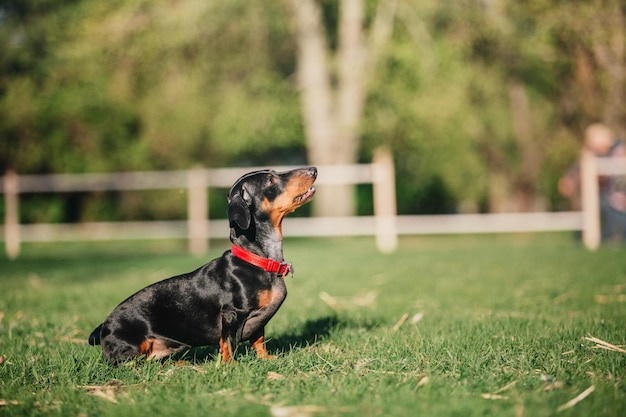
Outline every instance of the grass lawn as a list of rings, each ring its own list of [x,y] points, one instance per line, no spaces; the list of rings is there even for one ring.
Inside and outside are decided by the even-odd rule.
[[[604,248],[595,253],[586,252],[566,234],[404,237],[396,254],[379,255],[371,238],[286,240],[285,255],[295,265],[295,279],[288,278],[289,296],[266,330],[269,351],[278,357],[271,361],[259,361],[244,343],[237,352],[235,363],[221,363],[215,347],[199,348],[164,363],[137,361],[113,369],[102,360],[100,349],[86,345],[87,336],[121,300],[146,284],[193,269],[229,248],[226,241],[213,242],[213,250],[203,259],[186,254],[183,242],[90,243],[26,245],[18,261],[0,260],[0,416],[44,415],[91,416],[329,416],[626,416],[626,351],[619,349],[626,344],[626,249]]]

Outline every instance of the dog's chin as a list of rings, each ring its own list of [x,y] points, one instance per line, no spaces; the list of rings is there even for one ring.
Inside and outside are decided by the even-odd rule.
[[[313,195],[314,196],[316,191],[315,187],[311,187],[304,193],[296,197],[293,201],[297,206],[300,206],[309,202],[313,199]]]

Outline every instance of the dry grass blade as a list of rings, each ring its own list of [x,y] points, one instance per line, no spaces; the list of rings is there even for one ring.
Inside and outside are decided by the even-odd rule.
[[[310,416],[314,414],[328,414],[331,410],[334,412],[340,411],[339,412],[347,411],[349,409],[346,407],[335,407],[331,408],[327,407],[312,405],[288,406],[275,405],[270,407],[270,414],[274,417],[306,417]]]
[[[585,341],[586,340],[590,341],[597,344],[592,348],[604,349],[612,351],[614,351],[622,353],[626,353],[626,350],[623,348],[604,341],[600,339],[594,337],[590,335],[589,337],[585,337]]]
[[[193,365],[189,368],[203,375],[207,373],[207,370],[201,367],[202,366],[195,365]]]
[[[67,334],[59,335],[56,336],[56,339],[60,341],[73,343],[77,344],[86,345],[87,343],[87,338],[82,335],[79,329],[74,329],[70,330]]]
[[[356,305],[360,307],[367,307],[372,305],[376,301],[378,294],[376,291],[370,291],[365,294],[366,295],[352,297],[351,302]]]
[[[481,394],[481,397],[485,399],[492,400],[506,400],[510,397],[503,395],[499,394],[513,387],[517,384],[518,380],[515,380],[511,382],[500,388],[493,393],[487,393]]]
[[[281,374],[276,372],[271,371],[267,373],[267,380],[272,381],[283,379],[285,378],[285,376]]]
[[[89,391],[88,390],[88,394],[95,397],[99,398],[112,403],[114,404],[118,404],[115,394],[112,390],[103,390],[98,389]]]
[[[572,291],[568,291],[564,293],[563,293],[553,299],[552,302],[555,304],[559,304],[571,298],[574,294],[574,292]]]
[[[121,381],[116,380],[112,380],[104,385],[92,385],[80,386],[78,387],[86,390],[87,394],[104,400],[110,402],[114,404],[118,404],[117,398],[121,392],[120,391],[125,387]],[[125,392],[124,395],[128,395]]]
[[[411,324],[416,324],[421,321],[424,317],[424,313],[418,312],[420,313],[416,313],[411,319]]]
[[[341,306],[340,306],[338,301],[334,297],[329,294],[325,292],[320,292],[319,297],[319,298],[323,301],[333,310],[337,312],[341,311]]]
[[[566,403],[560,406],[557,410],[557,412],[560,412],[570,408],[574,406],[578,403],[584,399],[589,395],[595,390],[595,385],[591,385],[591,386],[574,398]]]
[[[378,294],[376,291],[370,291],[363,295],[348,297],[339,297],[333,296],[325,292],[320,292],[319,295],[320,299],[326,303],[333,310],[338,312],[346,308],[357,307],[369,307],[376,301]]]
[[[22,405],[22,402],[16,400],[12,400],[0,399],[0,406],[6,406],[10,405],[15,406]]]
[[[392,333],[396,333],[405,321],[408,319],[409,315],[408,313],[404,313],[400,319],[393,327],[391,331]]]
[[[518,380],[515,380],[511,382],[500,388],[494,392],[494,394],[498,394],[507,390],[511,388],[517,384]]]
[[[626,294],[614,294],[610,295],[595,295],[594,299],[598,304],[617,303],[621,303],[626,302]]]
[[[485,399],[492,400],[507,400],[509,396],[505,396],[496,394],[483,393],[485,394],[481,394],[481,397]]]

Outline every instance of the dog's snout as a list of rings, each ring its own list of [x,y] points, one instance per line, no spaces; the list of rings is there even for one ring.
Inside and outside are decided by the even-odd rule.
[[[318,173],[317,168],[315,167],[309,167],[307,171],[307,175],[309,175],[311,177],[316,178]]]

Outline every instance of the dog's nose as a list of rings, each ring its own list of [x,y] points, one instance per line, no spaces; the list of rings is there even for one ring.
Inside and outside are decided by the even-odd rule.
[[[309,167],[307,173],[310,176],[316,179],[318,172],[316,167]]]

